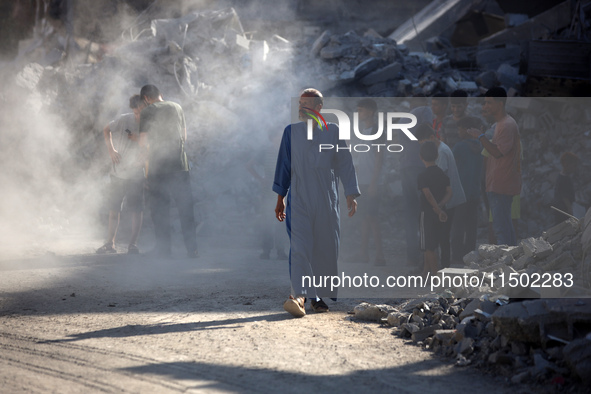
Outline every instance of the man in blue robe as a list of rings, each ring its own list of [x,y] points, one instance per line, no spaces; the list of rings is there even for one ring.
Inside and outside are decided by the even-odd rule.
[[[290,238],[290,253],[289,260],[292,295],[284,304],[284,309],[296,317],[305,316],[305,299],[310,298],[314,312],[328,312],[328,307],[321,297],[336,298],[336,289],[331,290],[326,284],[319,286],[319,278],[338,275],[337,263],[339,242],[339,211],[338,188],[339,179],[343,182],[350,217],[355,214],[357,205],[355,198],[360,195],[351,155],[345,141],[339,140],[338,125],[331,123],[327,125],[322,122],[314,124],[312,138],[308,139],[308,121],[314,114],[318,115],[323,105],[323,95],[316,89],[305,89],[299,98],[299,115],[301,122],[287,126],[284,131],[279,151],[273,186],[273,190],[278,196],[275,212],[279,221],[286,220],[288,234]],[[284,198],[287,194],[287,208],[284,204]],[[321,146],[334,148],[320,150]],[[313,285],[315,277],[318,285]]]

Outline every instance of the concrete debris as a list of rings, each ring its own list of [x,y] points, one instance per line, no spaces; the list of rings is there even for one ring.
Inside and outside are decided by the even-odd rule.
[[[536,259],[540,259],[547,256],[551,254],[552,250],[552,245],[550,244],[542,238],[535,238],[531,237],[523,240],[520,243],[524,251],[524,255]]]
[[[558,375],[572,382],[581,381],[588,386],[591,382],[591,298],[565,298],[563,292],[563,298],[546,298],[540,288],[522,283],[521,286],[492,286],[486,294],[467,296],[469,289],[447,289],[444,296],[397,301],[386,320],[396,335],[445,356],[455,358],[457,365],[473,365],[497,368],[513,383],[549,380]],[[585,222],[591,229],[591,208],[586,215],[587,221],[567,220],[546,230],[541,237],[524,240],[519,246],[491,245],[480,245],[477,250],[465,256],[464,260],[468,265],[496,267],[490,272],[494,275],[514,273],[516,278],[533,278],[536,272],[554,280],[557,273],[577,273],[581,265],[581,252],[582,229]],[[449,276],[477,275],[485,271],[481,269],[444,269],[439,272]],[[580,275],[574,275],[572,286],[587,297],[591,295],[587,283],[579,279]],[[510,266],[495,266],[500,259]],[[561,291],[565,291],[567,286],[562,286]],[[516,271],[518,265],[524,266]]]
[[[435,0],[428,5],[406,22],[400,26],[388,37],[411,47],[419,47],[421,41],[434,36],[438,36],[460,19],[470,10],[483,1],[479,0],[453,0],[449,1],[439,0]]]
[[[531,379],[547,379],[556,375],[578,379],[588,385],[591,371],[591,300],[558,299],[500,302],[504,297],[497,298],[484,296],[477,299],[431,298],[408,300],[388,308],[395,309],[388,314],[387,322],[399,337],[408,339],[439,354],[455,358],[458,365],[512,366],[513,368],[500,370],[508,374],[512,382],[525,382]],[[363,303],[359,305],[359,311],[385,311],[386,306]],[[378,313],[371,319],[376,321],[384,313]],[[551,338],[563,338],[558,341]]]
[[[354,308],[354,313],[355,317],[361,320],[376,321],[380,321],[383,319],[388,317],[389,313],[394,311],[393,307],[389,305],[377,305],[365,302],[358,305]]]
[[[583,382],[587,386],[591,385],[591,339],[587,338],[582,338],[573,341],[564,347],[562,352],[564,357],[564,360],[571,369]]]

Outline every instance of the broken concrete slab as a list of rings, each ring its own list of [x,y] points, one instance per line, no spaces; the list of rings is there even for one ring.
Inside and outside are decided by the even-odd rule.
[[[421,329],[416,331],[411,334],[411,339],[415,342],[417,342],[425,340],[425,339],[434,335],[435,331],[442,329],[442,326],[438,324],[434,325],[432,325]]]
[[[398,78],[399,74],[402,69],[402,64],[398,62],[394,62],[380,69],[374,71],[370,73],[361,79],[361,83],[367,86],[372,85],[394,79]]]
[[[374,57],[370,57],[355,67],[353,71],[356,79],[361,78],[374,71],[383,63],[383,60]]]
[[[349,53],[353,47],[350,45],[336,45],[332,44],[324,47],[320,50],[320,56],[325,59],[334,59],[342,57]]]
[[[407,21],[399,26],[389,37],[400,44],[404,44],[413,49],[417,49],[421,48],[421,42],[431,37],[438,36],[460,19],[471,9],[482,2],[481,0],[434,0]]]
[[[507,247],[507,245],[500,245],[480,244],[477,249],[479,256],[485,259],[496,260],[502,256],[504,247]]]
[[[539,325],[547,316],[547,311],[542,300],[535,300],[533,301],[528,301],[513,303],[498,308],[492,316],[492,320],[498,333],[512,340],[527,342],[540,343],[540,332]]]
[[[457,354],[468,355],[474,352],[474,339],[467,337],[463,339],[456,345],[455,352]]]
[[[591,386],[591,338],[581,338],[570,343],[564,347],[563,352],[564,360],[575,373],[583,382],[586,386]]]
[[[408,323],[411,314],[403,312],[390,312],[387,317],[387,322],[389,325],[393,327],[397,327],[404,323]]]
[[[387,305],[377,305],[364,302],[358,305],[354,309],[354,313],[356,318],[363,320],[374,321],[380,321],[388,316],[390,312],[394,311],[394,307]]]
[[[536,259],[541,259],[551,254],[553,250],[552,245],[542,238],[535,238],[531,237],[521,241],[519,246],[522,246],[524,251],[524,255]]]
[[[325,30],[315,41],[312,46],[311,51],[312,55],[317,56],[324,47],[326,45],[327,45],[330,40],[330,38],[332,34],[330,30]]]
[[[463,90],[469,93],[475,92],[478,91],[478,87],[476,83],[472,81],[462,81],[458,82],[457,87],[458,89]]]

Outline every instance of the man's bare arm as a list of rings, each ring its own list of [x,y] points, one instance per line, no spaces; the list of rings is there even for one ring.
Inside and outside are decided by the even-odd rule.
[[[103,132],[105,142],[108,149],[109,154],[113,163],[117,165],[120,161],[121,156],[120,155],[114,147],[112,140],[112,135],[109,124],[108,125],[104,127]]]

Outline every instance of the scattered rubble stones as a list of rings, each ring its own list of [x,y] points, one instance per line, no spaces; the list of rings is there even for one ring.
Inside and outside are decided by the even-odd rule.
[[[508,288],[490,287],[476,297],[467,297],[468,289],[452,289],[456,295],[428,296],[418,299],[396,301],[390,309],[385,305],[361,304],[355,317],[362,319],[367,311],[372,311],[367,320],[378,321],[393,327],[395,334],[444,356],[455,358],[458,366],[474,365],[483,367],[498,368],[515,384],[531,381],[547,381],[558,377],[587,385],[591,384],[591,298],[547,298],[530,288],[524,287],[530,299],[508,297],[505,293]],[[577,274],[582,268],[581,236],[582,225],[572,218],[545,231],[542,237],[523,240],[519,246],[509,247],[502,245],[481,245],[463,258],[468,266],[480,267],[476,273],[485,272],[486,265],[495,266],[493,273],[506,272],[505,268],[517,273],[546,273],[569,272],[575,274],[574,282],[581,295],[590,296],[589,285]],[[568,296],[568,288],[562,287],[560,296]],[[517,269],[516,265],[528,266],[529,270]],[[513,266],[502,267],[498,261],[508,264]],[[551,266],[557,271],[546,271]]]

